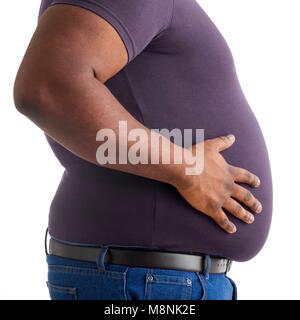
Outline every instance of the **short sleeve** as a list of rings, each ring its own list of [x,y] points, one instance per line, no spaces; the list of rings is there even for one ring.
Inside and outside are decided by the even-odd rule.
[[[142,52],[151,41],[155,37],[167,28],[171,20],[173,8],[173,0],[53,0],[50,5],[61,4],[66,4],[78,6],[91,11],[104,19],[114,27],[120,36],[126,47],[128,55],[128,62],[134,59],[138,54]]]

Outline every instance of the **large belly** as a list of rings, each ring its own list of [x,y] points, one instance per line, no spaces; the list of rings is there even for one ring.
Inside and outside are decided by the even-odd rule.
[[[263,212],[256,216],[255,222],[251,225],[245,224],[230,214],[229,218],[237,225],[237,232],[232,235],[225,233],[208,217],[194,209],[178,196],[177,191],[166,185],[158,184],[156,192],[157,197],[156,208],[154,243],[176,249],[182,247],[182,243],[192,251],[201,252],[223,256],[239,261],[245,261],[255,256],[264,245],[269,231],[272,212],[272,184],[269,159],[263,135],[259,125],[251,109],[248,104],[236,79],[229,84],[223,85],[227,88],[213,87],[209,84],[198,89],[194,88],[192,101],[179,101],[181,97],[177,95],[178,102],[183,109],[176,115],[173,105],[164,104],[165,108],[161,118],[152,119],[150,112],[147,119],[152,126],[158,125],[162,127],[173,128],[197,128],[204,129],[205,139],[213,138],[231,133],[236,136],[236,141],[233,146],[222,153],[229,164],[247,169],[260,177],[261,183],[260,188],[252,188],[246,185],[243,186],[250,190],[261,202],[263,206]]]
[[[270,167],[266,145],[259,125],[237,83],[221,95],[210,95],[208,90],[203,90],[202,97],[196,96],[198,103],[181,102],[182,109],[179,113],[167,99],[162,113],[143,110],[145,124],[153,128],[205,129],[205,140],[229,133],[235,134],[237,140],[233,146],[222,153],[225,158],[230,164],[248,169],[260,177],[261,186],[255,189],[245,185],[263,204],[263,212],[256,216],[255,222],[251,225],[245,224],[233,216],[229,217],[237,225],[237,233],[230,235],[221,230],[212,220],[202,213],[197,211],[183,200],[175,188],[163,183],[124,173],[98,167],[80,159],[50,139],[49,140],[55,152],[67,169],[51,206],[49,226],[50,233],[57,238],[78,243],[107,244],[155,248],[174,251],[202,253],[227,257],[237,261],[245,261],[255,256],[263,246],[269,232],[272,210],[272,185]],[[122,102],[125,97],[119,97]]]

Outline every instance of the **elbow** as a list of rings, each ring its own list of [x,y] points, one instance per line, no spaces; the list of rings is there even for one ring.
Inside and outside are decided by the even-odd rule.
[[[48,121],[55,119],[56,116],[62,116],[64,109],[59,107],[59,103],[63,98],[63,91],[70,91],[70,83],[64,79],[54,81],[51,72],[41,72],[34,70],[26,70],[26,72],[19,71],[16,77],[13,90],[14,104],[18,112],[19,112],[29,119],[41,128],[43,128]]]
[[[32,96],[28,91],[26,93],[25,83],[22,83],[18,78],[19,74],[16,79],[14,84],[13,91],[14,104],[17,110],[18,111],[23,114],[25,113],[26,107],[24,107],[28,104],[27,102],[30,98],[30,101],[33,97]]]
[[[77,72],[77,70],[70,72],[62,68],[60,70],[53,68],[48,68],[41,71],[28,69],[24,73],[21,68],[16,77],[14,85],[14,103],[17,110],[22,114],[31,120],[39,126],[43,127],[50,121],[55,121],[69,113],[69,105],[75,105],[80,98],[81,94],[85,95],[86,86],[91,82],[91,76],[90,72]]]
[[[19,70],[15,80],[13,92],[15,106],[17,110],[28,118],[39,117],[47,118],[57,114],[61,114],[67,111],[68,106],[76,101],[81,92],[85,90],[85,86],[91,81],[91,75],[87,72],[83,73],[75,72],[69,73],[63,69],[58,72],[55,70],[50,71],[47,69],[42,72],[32,71],[23,72]]]
[[[30,118],[39,112],[41,112],[42,108],[45,104],[46,90],[48,88],[42,88],[42,86],[35,81],[34,77],[26,78],[23,74],[19,72],[16,78],[14,85],[13,91],[14,103],[17,110],[22,114]]]

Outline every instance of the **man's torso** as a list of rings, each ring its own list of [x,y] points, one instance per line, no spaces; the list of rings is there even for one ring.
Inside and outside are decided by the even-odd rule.
[[[250,191],[262,202],[264,210],[250,226],[231,216],[239,231],[233,235],[228,235],[204,214],[198,212],[187,203],[172,186],[156,181],[96,166],[77,157],[48,137],[47,138],[56,155],[66,169],[56,194],[51,205],[49,220],[49,231],[52,236],[64,241],[88,244],[104,244],[165,249],[171,251],[205,253],[227,257],[236,260],[246,260],[252,258],[262,248],[268,233],[271,219],[272,203],[272,183],[268,156],[264,140],[258,124],[244,96],[236,75],[233,58],[225,40],[214,24],[200,6],[193,0],[175,0],[170,26],[151,42],[140,54],[115,76],[106,82],[107,86],[125,108],[147,127],[155,129],[205,129],[205,139],[233,133],[236,137],[236,143],[222,154],[230,164],[248,169],[260,177],[262,185],[257,189]],[[41,12],[47,8],[49,1],[44,1]]]

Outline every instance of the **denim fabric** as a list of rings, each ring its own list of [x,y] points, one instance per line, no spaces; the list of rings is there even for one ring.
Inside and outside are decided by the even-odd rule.
[[[54,300],[237,300],[237,291],[234,282],[225,274],[213,274],[166,269],[134,267],[123,265],[104,263],[100,256],[96,263],[63,258],[52,255],[47,255],[48,271],[48,279],[47,283],[51,299]]]

